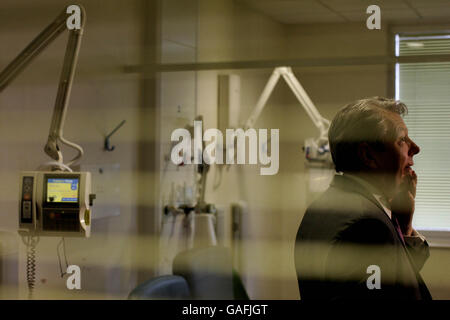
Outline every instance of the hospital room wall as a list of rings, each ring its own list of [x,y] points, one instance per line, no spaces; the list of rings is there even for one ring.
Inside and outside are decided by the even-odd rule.
[[[196,114],[196,90],[197,84],[195,71],[181,71],[179,72],[161,72],[158,76],[158,135],[157,142],[159,174],[158,191],[158,217],[156,225],[160,232],[159,245],[158,268],[157,273],[160,275],[172,273],[172,261],[174,257],[183,246],[178,247],[179,239],[164,232],[166,226],[171,226],[171,220],[163,214],[165,205],[178,205],[189,201],[194,202],[194,166],[175,166],[171,160],[171,133],[176,129],[192,125]],[[159,32],[160,42],[160,57],[158,58],[161,63],[196,63],[197,15],[197,0],[163,0],[159,2],[160,7],[158,11],[161,23]],[[185,197],[185,193],[191,196]]]
[[[215,167],[209,175],[207,199],[219,204],[243,200],[247,202],[249,209],[243,223],[242,266],[241,273],[251,297],[262,299],[294,299],[299,297],[294,269],[293,252],[296,232],[306,207],[317,195],[309,189],[309,173],[306,168],[301,149],[305,138],[316,136],[318,132],[287,86],[280,80],[255,128],[280,128],[280,170],[276,176],[260,176],[257,168],[249,166],[233,166],[224,172],[221,186],[214,191],[212,180],[219,170]],[[204,26],[200,14],[198,48],[198,61],[239,61],[255,59],[301,59],[389,56],[388,30],[369,32],[362,23],[306,25],[280,25],[262,16],[257,17],[266,24],[252,22],[259,26],[258,31],[246,34],[252,28],[237,28],[241,32],[233,34],[233,26],[240,25],[232,9],[240,11],[239,17],[245,17],[246,10],[236,6],[220,12],[228,12],[229,18],[222,17],[220,27],[214,18],[214,6],[204,3],[208,8]],[[355,99],[370,96],[388,96],[391,92],[389,86],[389,68],[385,65],[334,65],[330,62],[320,66],[294,68],[294,72],[323,116],[331,120],[338,108]],[[203,114],[207,127],[215,127],[217,123],[217,74],[238,74],[241,78],[241,124],[245,121],[261,92],[272,69],[254,70],[230,70],[197,72],[197,114]],[[260,39],[259,56],[241,46],[242,52],[237,45],[247,43],[251,37],[254,48]],[[209,30],[223,30],[219,35]],[[264,25],[268,28],[264,31],[260,25]],[[250,19],[244,19],[251,25]]]
[[[275,249],[278,245],[277,241],[280,237],[282,217],[278,209],[280,205],[281,194],[275,191],[281,189],[281,175],[261,176],[259,171],[260,165],[232,165],[228,167],[213,166],[208,176],[206,200],[229,210],[230,204],[243,200],[247,206],[241,227],[242,242],[232,244],[239,247],[238,262],[235,266],[240,273],[249,295],[253,299],[270,298],[281,298],[276,285],[278,271],[282,268],[282,256],[280,251]],[[199,62],[245,61],[275,59],[280,58],[284,51],[284,28],[277,23],[258,13],[229,1],[199,1],[199,9],[197,57]],[[197,72],[197,114],[203,115],[205,128],[218,128],[218,75],[231,74],[240,76],[240,98],[239,124],[243,124],[249,116],[272,71],[268,68],[257,70],[218,70]],[[276,107],[284,97],[276,90],[269,100],[265,110],[256,124],[254,128],[277,128],[281,126],[279,114]],[[220,187],[213,187],[221,179]]]
[[[191,0],[188,4],[177,1],[164,1],[162,9],[162,52],[161,61],[165,63],[181,62],[185,63],[200,62],[221,62],[225,61],[267,59],[282,56],[284,40],[283,27],[267,18],[244,7],[237,5],[232,1],[203,1]],[[160,184],[162,204],[167,203],[171,185],[193,185],[193,168],[188,166],[177,168],[165,160],[170,150],[170,135],[172,130],[192,123],[194,115],[203,115],[205,128],[217,128],[217,102],[218,82],[217,78],[219,74],[237,74],[241,75],[242,93],[240,121],[245,121],[272,70],[239,71],[233,70],[209,71],[163,72],[160,77],[160,91],[161,148],[160,156],[163,179]],[[264,272],[271,262],[273,271],[281,267],[277,264],[278,258],[270,254],[264,257],[265,249],[261,242],[277,238],[278,232],[277,217],[272,214],[272,208],[278,207],[280,195],[272,191],[280,188],[279,176],[261,177],[257,166],[231,166],[228,170],[223,167],[222,184],[217,190],[212,187],[219,180],[219,173],[216,167],[212,167],[208,177],[206,197],[207,201],[226,208],[233,202],[244,200],[248,203],[250,208],[246,223],[250,227],[245,231],[246,237],[253,246],[257,246],[256,250],[244,249],[244,269],[249,270],[245,275],[257,276],[256,272]],[[260,292],[268,292],[266,276],[259,276],[257,281],[246,280],[251,296],[257,298]],[[160,271],[164,273],[170,271],[170,253],[161,253],[168,256],[163,258]],[[276,92],[270,99],[268,108],[282,97]],[[274,115],[269,112],[260,119],[258,125]],[[264,223],[268,218],[274,221],[271,227]],[[197,10],[192,12],[194,6]]]
[[[65,281],[60,276],[56,247],[61,238],[41,238],[37,248],[36,298],[124,298],[136,284],[136,271],[148,266],[135,266],[137,233],[138,198],[140,182],[138,143],[145,137],[140,136],[141,92],[141,79],[139,75],[124,73],[124,66],[141,64],[142,55],[143,1],[108,1],[108,5],[99,0],[78,2],[86,7],[87,20],[67,115],[64,136],[82,146],[85,153],[82,163],[96,166],[104,169],[105,190],[115,190],[116,197],[107,201],[117,214],[93,221],[92,236],[88,239],[65,238],[67,260],[69,264],[75,264],[81,267],[81,290],[67,290]],[[26,293],[26,270],[25,247],[17,235],[18,220],[17,215],[19,172],[23,170],[34,170],[41,164],[50,160],[43,152],[43,147],[46,142],[66,45],[67,33],[62,35],[41,54],[0,96],[0,143],[3,150],[0,165],[2,179],[0,198],[0,227],[16,238],[21,299]],[[28,1],[7,2],[0,6],[0,41],[3,45],[0,54],[0,64],[2,68],[8,63],[45,27],[49,24],[70,1],[49,1],[32,4]],[[127,120],[125,124],[112,138],[112,144],[117,148],[111,152],[103,151],[104,136],[123,120]],[[66,162],[76,154],[70,149],[63,147]],[[14,274],[2,276],[13,284]],[[14,299],[17,292],[8,291],[9,297]],[[100,194],[96,206],[101,205]],[[61,253],[63,267],[65,262]]]
[[[251,297],[261,299],[296,299],[298,295],[293,259],[293,249],[296,231],[306,207],[315,195],[308,190],[309,182],[301,148],[305,138],[317,135],[317,131],[287,86],[280,80],[255,128],[280,128],[280,170],[276,176],[260,176],[257,166],[230,166],[229,171],[223,170],[222,184],[215,191],[212,184],[219,172],[216,166],[209,175],[207,198],[217,204],[227,204],[240,200],[247,202],[248,210],[243,222],[243,242],[241,248],[242,263],[240,271]],[[357,24],[289,26],[279,24],[265,17],[236,5],[219,8],[209,3],[200,1],[205,16],[199,15],[198,62],[232,61],[334,57],[337,51],[342,57],[387,55],[387,36],[385,32],[367,34],[365,27]],[[387,95],[387,68],[383,66],[340,66],[332,67],[324,65],[320,67],[294,68],[295,73],[323,116],[330,119],[341,105],[362,96]],[[241,78],[241,102],[240,123],[244,123],[256,102],[272,70],[268,69],[248,70],[203,71],[197,73],[197,114],[203,114],[207,128],[217,126],[217,74],[238,74]],[[214,18],[218,13],[222,13],[220,21]],[[351,41],[344,40],[349,35],[353,37]]]
[[[242,227],[243,241],[241,246],[239,270],[251,298],[262,299],[298,299],[298,294],[292,257],[295,234],[306,206],[310,203],[314,195],[308,189],[308,173],[305,169],[301,147],[305,138],[315,136],[317,131],[286,85],[280,80],[255,128],[280,128],[280,170],[276,176],[260,176],[258,166],[234,166],[220,168],[213,166],[208,176],[206,200],[226,208],[232,203],[242,200],[247,203],[248,209],[244,216]],[[176,1],[164,1],[162,9],[162,63],[220,62],[302,58],[315,58],[317,53],[325,52],[321,57],[332,57],[336,49],[343,57],[383,55],[387,52],[386,32],[367,34],[367,30],[357,24],[293,26],[282,25],[262,15],[232,1],[191,1],[187,3]],[[183,167],[176,168],[166,163],[170,144],[169,138],[172,130],[192,123],[194,115],[203,115],[205,129],[218,127],[217,116],[218,74],[235,74],[241,77],[241,107],[239,117],[240,125],[247,119],[271,73],[272,68],[256,69],[167,72],[161,73],[160,82],[160,152],[161,170],[164,177],[160,183],[162,205],[166,203],[171,184],[193,183],[193,168]],[[319,67],[297,68],[294,71],[322,114],[330,120],[340,105],[363,96],[386,95],[387,68],[383,66],[325,66]],[[217,189],[213,186],[220,178],[222,169],[222,183]],[[344,40],[349,33],[353,38],[350,43]],[[373,45],[368,50],[366,41]],[[162,267],[162,273],[168,270]]]

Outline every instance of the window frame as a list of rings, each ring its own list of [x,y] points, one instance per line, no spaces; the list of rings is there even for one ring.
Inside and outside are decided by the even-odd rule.
[[[393,57],[393,61],[389,68],[389,75],[388,88],[387,92],[398,100],[398,87],[399,85],[397,75],[400,63],[429,62],[450,62],[450,54],[436,55],[424,55],[399,57],[397,54],[397,50],[396,41],[398,36],[405,36],[419,33],[424,35],[431,34],[450,34],[450,25],[432,25],[410,26],[411,25],[395,26],[390,28],[388,37],[389,41],[388,47],[390,56]],[[441,248],[450,248],[450,230],[435,230],[418,228],[417,231],[425,237],[430,247]]]

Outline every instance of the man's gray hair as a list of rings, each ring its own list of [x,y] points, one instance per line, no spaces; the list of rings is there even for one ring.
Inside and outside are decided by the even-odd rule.
[[[341,108],[333,119],[329,129],[328,135],[332,157],[337,172],[349,172],[361,169],[361,164],[357,153],[360,143],[365,142],[377,148],[382,148],[385,142],[396,137],[396,128],[390,119],[385,116],[389,113],[396,113],[402,116],[407,114],[407,108],[405,104],[399,101],[394,100],[381,97],[373,97],[356,101]]]

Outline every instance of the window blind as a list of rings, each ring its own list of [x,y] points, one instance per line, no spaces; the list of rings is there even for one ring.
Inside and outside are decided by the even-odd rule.
[[[450,35],[413,35],[411,36],[399,36],[399,41],[398,45],[399,51],[397,55],[400,56],[432,55],[446,54],[450,53]]]
[[[396,98],[404,102],[408,107],[409,113],[404,119],[409,131],[410,137],[418,144],[421,149],[420,153],[414,157],[415,161],[414,168],[418,176],[418,182],[416,200],[416,210],[414,216],[413,224],[416,229],[429,230],[443,230],[450,231],[450,62],[432,62],[418,63],[399,63],[396,67]],[[396,50],[397,56],[450,54],[450,35],[432,36],[415,35],[406,37],[397,36]]]

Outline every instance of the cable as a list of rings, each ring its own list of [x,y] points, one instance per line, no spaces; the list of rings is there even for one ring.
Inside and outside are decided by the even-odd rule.
[[[221,184],[222,181],[222,177],[223,165],[219,165],[221,166],[216,166],[217,170],[216,169],[214,178],[215,182],[213,188],[213,190],[217,190]],[[219,177],[217,180],[217,176]],[[218,171],[218,175],[217,173]]]
[[[68,166],[62,163],[54,161],[50,161],[52,162],[47,162],[39,166],[37,170],[39,171],[44,170],[46,167],[50,167],[50,169],[58,168],[63,171],[73,172],[73,170]]]
[[[61,277],[62,279],[67,273],[68,272],[64,272],[61,264],[60,251],[59,249],[62,244],[63,249],[63,253],[65,261],[66,267],[66,271],[68,266],[65,244],[65,239],[63,238],[60,239],[62,240],[58,243],[57,248],[57,253],[58,261],[60,269]]]
[[[35,282],[36,274],[35,276],[36,270],[36,261],[35,263],[36,255],[36,246],[39,241],[39,237],[30,235],[28,236],[23,236],[22,239],[23,243],[27,246],[27,261],[26,272],[28,288],[28,299],[31,300],[33,299],[33,294]]]
[[[61,136],[60,135],[59,139],[62,143],[68,146],[77,150],[78,151],[78,155],[73,158],[72,160],[67,163],[67,166],[73,165],[75,163],[80,160],[84,153],[84,152],[81,146],[78,145],[67,140]]]

